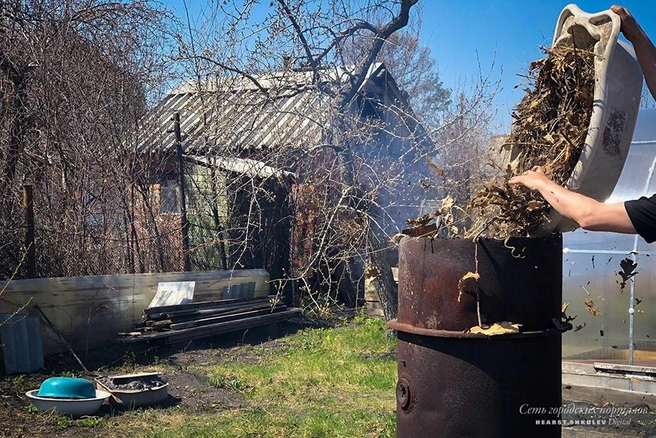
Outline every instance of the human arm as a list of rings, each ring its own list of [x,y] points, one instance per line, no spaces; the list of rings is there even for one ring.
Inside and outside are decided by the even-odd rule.
[[[533,169],[510,179],[508,184],[515,185],[521,184],[532,190],[537,190],[550,205],[559,213],[573,220],[586,230],[597,231],[608,231],[621,233],[636,234],[636,230],[627,213],[624,203],[617,203],[605,204],[594,199],[567,189],[557,184],[548,178],[540,167],[534,167]]]
[[[650,39],[631,14],[627,9],[621,6],[613,5],[610,9],[619,16],[621,21],[621,31],[628,41],[632,43],[639,63],[643,72],[647,86],[652,96],[656,99],[656,48]]]

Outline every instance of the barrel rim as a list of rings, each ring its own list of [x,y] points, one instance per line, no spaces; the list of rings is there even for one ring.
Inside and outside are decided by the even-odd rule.
[[[528,331],[524,332],[489,335],[482,333],[469,333],[462,331],[454,331],[433,329],[418,327],[409,324],[401,323],[396,319],[388,321],[388,328],[407,333],[424,336],[447,338],[466,338],[479,339],[502,338],[523,338],[541,336],[561,335],[562,331],[557,328],[535,331]]]

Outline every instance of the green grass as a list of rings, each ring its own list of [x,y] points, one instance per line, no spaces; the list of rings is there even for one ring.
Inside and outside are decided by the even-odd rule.
[[[385,321],[359,318],[355,324],[334,329],[308,329],[279,340],[277,346],[247,346],[230,352],[220,365],[192,367],[190,371],[208,376],[210,384],[243,394],[249,400],[246,408],[194,415],[174,411],[153,413],[153,417],[142,421],[141,436],[156,438],[183,437],[388,437],[395,436],[395,403],[396,363],[394,358],[387,354],[395,348],[396,341],[387,339]],[[239,361],[241,355],[248,355],[249,361]],[[135,416],[131,422],[135,423],[140,419]]]

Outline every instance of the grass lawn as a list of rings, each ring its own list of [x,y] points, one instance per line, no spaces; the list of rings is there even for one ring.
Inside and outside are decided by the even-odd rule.
[[[396,340],[388,340],[386,321],[358,317],[335,328],[307,328],[269,342],[210,351],[212,363],[188,363],[185,370],[207,379],[206,389],[221,388],[243,398],[244,404],[228,407],[217,402],[216,408],[198,412],[181,405],[155,409],[151,408],[98,417],[91,420],[69,420],[59,427],[62,436],[133,436],[159,438],[180,437],[394,437],[396,432],[395,403],[396,363],[395,354]],[[165,377],[170,365],[162,362],[157,365]]]

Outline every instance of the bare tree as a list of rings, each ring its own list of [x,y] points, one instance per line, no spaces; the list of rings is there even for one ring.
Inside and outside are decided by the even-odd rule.
[[[235,151],[235,145],[213,145],[212,151],[217,157],[234,156],[259,160],[275,168],[293,172],[297,177],[297,202],[302,198],[305,207],[312,205],[312,234],[306,254],[295,261],[295,270],[288,277],[304,287],[303,296],[318,305],[316,290],[328,290],[328,297],[352,295],[353,282],[351,270],[354,255],[368,252],[370,264],[375,263],[382,249],[388,246],[389,238],[398,228],[399,218],[390,214],[389,205],[404,203],[399,188],[407,185],[402,167],[410,168],[421,161],[420,134],[413,131],[417,120],[398,102],[379,102],[366,92],[365,84],[386,42],[409,23],[411,11],[417,0],[385,1],[345,1],[317,2],[276,0],[270,9],[251,1],[240,4],[219,4],[200,29],[190,28],[189,44],[181,44],[180,57],[191,60],[190,76],[200,78],[198,90],[202,93],[204,77],[217,77],[225,83],[238,76],[260,93],[260,108],[276,105],[282,95],[311,89],[321,96],[321,121],[321,139],[313,144],[278,144],[266,150],[251,150],[246,143]],[[383,119],[373,117],[382,105],[384,110],[407,125],[403,136]],[[296,230],[308,209],[297,207]],[[290,82],[296,81],[300,72],[306,78],[301,87],[290,87]],[[373,137],[380,141],[377,150],[367,150],[363,145],[370,144]],[[352,44],[355,40],[363,49],[359,56],[353,56]],[[297,116],[310,118],[314,116],[294,108]],[[272,72],[277,72],[278,84],[273,86]],[[249,227],[260,228],[256,220],[249,223]],[[394,314],[394,305],[390,304],[390,317]],[[377,21],[367,20],[374,12]],[[379,272],[390,273],[383,266]],[[251,104],[250,111],[258,111]],[[389,303],[397,301],[391,296]]]
[[[26,248],[21,189],[25,183],[35,188],[37,274],[44,276],[178,270],[184,257],[190,257],[195,269],[267,267],[279,288],[294,286],[296,301],[319,309],[339,300],[354,300],[364,258],[388,319],[396,315],[396,287],[391,277],[389,251],[392,236],[428,201],[453,188],[460,178],[475,182],[479,163],[471,154],[487,141],[487,90],[481,85],[451,101],[449,92],[442,87],[433,60],[412,33],[399,33],[411,23],[417,0],[308,1],[276,0],[268,7],[255,1],[211,4],[201,22],[188,21],[185,33],[150,1],[73,0],[57,7],[48,0],[16,0],[2,3],[0,59],[1,165],[3,274],[11,275],[24,258]],[[172,150],[156,150],[157,138],[143,140],[144,114],[167,82],[169,36],[178,37],[177,68],[195,81],[184,86],[196,95],[195,117],[202,128],[199,144],[184,144],[187,167],[170,166],[181,158]],[[190,224],[182,224],[177,215],[181,182],[189,181]],[[296,131],[266,132],[272,120],[296,119]],[[193,243],[188,255],[180,244],[180,233],[187,225]],[[155,121],[167,136],[174,126],[168,119]],[[184,94],[171,94],[153,112]],[[431,170],[437,166],[444,169],[445,179]],[[421,118],[407,105],[408,100],[420,110]]]
[[[447,107],[451,102],[451,90],[444,87],[439,74],[437,62],[433,56],[429,47],[421,45],[418,37],[420,30],[419,24],[413,23],[410,27],[391,35],[379,53],[377,60],[384,63],[395,79],[399,87],[407,96],[413,111],[421,120],[423,124],[429,127],[437,128],[443,124],[442,118],[447,114]],[[355,64],[364,51],[368,49],[366,37],[351,39],[350,46],[344,50],[344,64]]]
[[[0,140],[3,144],[0,153],[2,204],[3,263],[0,268],[6,277],[21,262],[24,245],[24,227],[22,209],[22,185],[33,185],[36,235],[36,274],[43,276],[62,276],[134,271],[136,263],[131,228],[135,222],[130,189],[134,180],[135,163],[124,140],[146,109],[148,99],[156,99],[156,85],[165,78],[165,41],[170,27],[170,16],[159,10],[148,0],[121,2],[102,0],[76,0],[60,3],[43,0],[10,0],[0,3],[0,92],[2,96]]]
[[[449,198],[449,202],[455,206],[453,221],[457,226],[458,230],[453,230],[449,233],[457,235],[473,224],[466,207],[471,197],[481,184],[492,175],[504,171],[494,167],[489,154],[498,132],[494,124],[493,100],[499,83],[485,77],[476,84],[455,91],[455,97],[442,115],[445,122],[432,132],[437,144],[436,154],[430,159],[436,171],[431,182],[436,184],[438,188],[437,199]]]
[[[179,59],[189,61],[188,77],[195,78],[195,89],[201,100],[197,113],[202,114],[205,137],[201,150],[188,149],[188,154],[197,153],[217,162],[229,158],[250,159],[295,176],[292,197],[294,230],[291,269],[273,280],[295,284],[296,301],[318,307],[353,294],[354,283],[358,278],[358,261],[366,257],[373,284],[378,290],[388,319],[396,315],[396,287],[392,279],[388,254],[392,236],[404,227],[404,220],[418,213],[424,200],[434,199],[450,187],[431,169],[441,165],[452,182],[469,173],[469,180],[475,181],[476,159],[468,159],[465,167],[455,159],[447,159],[446,149],[458,150],[462,158],[488,140],[490,90],[487,81],[451,101],[449,91],[442,87],[433,60],[412,33],[401,33],[411,22],[416,0],[311,1],[276,0],[268,7],[257,2],[219,3],[193,26],[190,19],[187,36],[180,39]],[[254,246],[264,249],[251,231],[264,229],[261,199],[271,192],[262,181],[239,179],[240,187],[249,189],[248,220],[237,224],[229,218],[220,219],[222,229],[215,239],[230,242],[227,249],[228,266],[249,266],[246,255]],[[296,118],[304,121],[305,132],[289,132],[262,144],[254,133],[260,132],[272,118]],[[386,98],[371,85],[371,74],[393,70],[389,86],[410,93]],[[316,95],[313,106],[292,106],[289,102],[308,91]],[[228,106],[242,115],[233,125],[228,124]],[[408,99],[421,110],[422,120],[407,105]],[[241,230],[238,238],[231,238],[231,228]],[[226,136],[225,131],[238,130],[240,135]],[[376,70],[382,60],[389,67]],[[222,114],[223,122],[217,122],[216,114]]]

